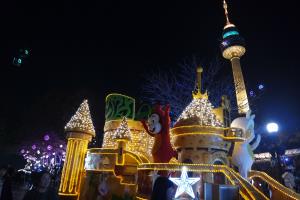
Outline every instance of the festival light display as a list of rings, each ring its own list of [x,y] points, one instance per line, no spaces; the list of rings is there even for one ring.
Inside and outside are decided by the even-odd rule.
[[[114,133],[113,138],[115,140],[131,140],[131,136],[130,129],[129,129],[126,117],[123,117],[123,118],[120,125]]]
[[[269,200],[267,196],[251,184],[247,178],[260,178],[267,182],[278,199],[300,199],[300,195],[289,190],[270,177],[263,174],[251,171],[243,177],[231,167],[232,161],[229,157],[229,151],[231,143],[241,143],[247,139],[247,132],[238,127],[232,127],[227,123],[225,123],[224,106],[214,109],[209,100],[207,93],[201,93],[201,67],[198,71],[198,90],[194,93],[192,102],[185,109],[171,130],[174,141],[173,145],[178,153],[178,158],[170,161],[154,162],[150,152],[156,149],[158,145],[162,144],[162,140],[158,140],[153,143],[153,138],[147,135],[140,119],[136,119],[135,102],[133,98],[124,95],[114,94],[108,95],[106,99],[104,134],[102,148],[87,148],[95,133],[88,106],[87,101],[83,102],[80,107],[65,128],[67,135],[68,142],[65,161],[59,191],[60,199],[72,199],[76,200],[95,199],[138,199],[149,200],[155,191],[153,185],[157,176],[172,176],[168,179],[177,185],[176,197],[184,198],[188,196],[193,199],[203,196],[204,183],[213,183],[221,185],[230,185],[237,189],[236,193],[241,199],[254,200],[260,199]],[[226,2],[224,0],[224,6],[227,22],[224,28],[223,39],[221,47],[224,58],[231,60],[236,90],[237,102],[240,114],[245,114],[249,109],[248,101],[239,59],[245,52],[243,40],[234,25],[229,22]],[[187,172],[192,172],[194,177],[189,177]],[[221,175],[222,183],[217,180]],[[199,193],[194,195],[193,188]],[[38,146],[32,146],[36,151]],[[23,154],[29,151],[24,149]],[[181,177],[177,176],[181,171]]]
[[[75,115],[73,115],[71,119],[67,124],[65,127],[65,131],[67,132],[70,131],[74,131],[90,133],[91,135],[95,136],[95,132],[89,109],[88,103],[85,99],[76,112]]]
[[[95,136],[95,132],[91,117],[87,100],[84,100],[74,115],[65,127],[65,131],[67,134],[68,143],[67,144],[66,157],[66,161],[63,168],[59,190],[59,195],[66,197],[71,196],[77,199],[79,193],[81,177],[80,175],[84,168],[84,162],[88,145],[88,143],[93,139],[91,138]]]
[[[177,189],[176,191],[175,198],[177,198],[181,195],[185,193],[187,193],[190,197],[195,198],[195,197],[192,186],[201,179],[199,178],[192,178],[188,177],[187,170],[187,168],[185,167],[183,167],[181,173],[181,177],[179,178],[169,178],[171,181],[177,185]]]
[[[191,103],[187,106],[178,119],[176,123],[178,126],[178,122],[180,122],[184,120],[191,119],[197,120],[196,123],[202,126],[222,127],[224,125],[218,120],[217,120],[216,116],[213,112],[213,107],[211,103],[209,102],[208,98],[194,98]]]
[[[55,134],[51,134],[51,137],[49,134],[45,134],[42,140],[34,141],[33,140],[33,144],[29,144],[23,145],[23,147],[20,151],[20,153],[25,160],[26,160],[26,164],[23,169],[20,169],[20,171],[24,171],[26,173],[30,173],[32,172],[45,170],[50,172],[50,173],[54,174],[61,169],[65,160],[66,149],[66,145],[64,140],[59,139]]]

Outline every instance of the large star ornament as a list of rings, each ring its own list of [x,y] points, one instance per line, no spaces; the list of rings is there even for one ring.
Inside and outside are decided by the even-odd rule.
[[[195,198],[194,191],[193,193],[192,185],[193,185],[201,179],[199,178],[189,178],[187,174],[187,170],[185,166],[184,168],[183,166],[181,176],[180,178],[169,178],[173,183],[177,185],[177,189],[176,191],[175,198],[176,198],[184,193],[186,193],[193,198]]]

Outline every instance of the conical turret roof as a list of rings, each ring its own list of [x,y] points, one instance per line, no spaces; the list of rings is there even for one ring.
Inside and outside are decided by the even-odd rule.
[[[92,121],[88,103],[87,99],[86,101],[85,99],[76,112],[72,117],[65,127],[65,131],[68,132],[82,132],[90,134],[90,135],[95,136],[95,131],[94,126]]]
[[[216,115],[213,111],[213,106],[210,102],[206,94],[203,94],[203,95],[196,97],[194,95],[194,99],[192,101],[185,109],[179,117],[176,123],[175,122],[175,127],[182,126],[198,125],[202,126],[223,127],[223,126],[222,122],[217,119]]]

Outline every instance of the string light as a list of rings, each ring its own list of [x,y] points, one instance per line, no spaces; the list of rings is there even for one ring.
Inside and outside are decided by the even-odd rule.
[[[84,100],[78,109],[75,114],[67,124],[65,127],[65,131],[68,132],[68,139],[66,155],[66,161],[63,168],[59,190],[59,194],[67,196],[72,195],[70,196],[75,196],[79,194],[81,179],[81,173],[84,168],[84,162],[89,141],[91,141],[93,136],[95,136],[95,132],[91,117],[87,100]]]
[[[88,140],[77,138],[68,138],[68,141],[66,155],[66,161],[63,168],[59,190],[59,194],[60,193],[64,195],[69,195],[67,194],[75,195],[79,193],[79,183],[81,180],[80,173],[84,166],[84,160],[88,144]]]
[[[176,123],[175,122],[175,127],[185,125],[195,125],[208,126],[219,127],[223,127],[223,126],[222,122],[217,119],[215,113],[213,113],[213,107],[211,103],[209,102],[208,98],[194,98],[192,101],[185,109],[179,117]]]
[[[271,187],[276,189],[282,193],[290,198],[295,199],[295,200],[300,199],[300,195],[298,194],[294,191],[286,187],[285,187],[268,175],[267,173],[258,171],[251,170],[249,173],[249,179],[258,178],[262,179],[264,181],[270,185]]]
[[[92,121],[88,104],[88,101],[86,100],[85,99],[76,112],[72,117],[65,127],[65,131],[68,132],[82,132],[92,134],[90,135],[95,136],[95,131],[94,126]]]
[[[145,131],[141,123],[133,120],[127,120],[125,116],[122,120],[115,120],[107,121],[104,128],[105,132],[102,148],[100,149],[92,148],[86,153],[88,140],[76,138],[68,138],[67,162],[63,169],[62,180],[59,191],[61,195],[74,195],[79,194],[79,188],[81,179],[80,172],[83,167],[84,159],[86,154],[85,164],[84,168],[86,172],[111,172],[116,178],[120,179],[120,184],[129,185],[137,185],[131,179],[131,181],[121,174],[116,175],[115,166],[125,166],[129,163],[136,166],[137,173],[148,173],[152,171],[152,179],[155,179],[157,171],[182,171],[180,178],[171,177],[170,180],[178,186],[176,192],[175,199],[184,193],[188,194],[191,198],[196,198],[191,186],[200,180],[200,178],[189,178],[186,171],[210,173],[223,173],[229,182],[233,185],[238,185],[240,188],[239,193],[245,199],[269,199],[232,169],[225,165],[197,164],[188,164],[175,162],[173,163],[150,163],[151,157],[151,151],[154,140]],[[225,129],[221,121],[217,119],[212,106],[206,94],[202,95],[194,96],[193,101],[188,105],[178,119],[173,130],[178,132],[177,136],[182,136],[191,134],[202,134],[202,132],[196,128],[203,130],[213,129],[204,134],[220,136],[220,139],[227,140],[243,140],[243,135],[237,130],[226,129],[228,133],[224,134]],[[84,101],[79,108],[66,127],[66,131],[74,131],[83,130],[90,135],[95,133],[88,107],[87,101]],[[181,129],[192,129],[195,131],[189,132],[185,131],[179,134]],[[124,147],[121,152],[119,147]],[[286,192],[284,189],[279,191]],[[144,199],[139,196],[138,199]]]
[[[263,199],[268,199],[265,195],[256,188],[251,185],[248,181],[239,175],[239,174],[229,167],[225,165],[200,164],[194,164],[178,163],[174,164],[168,163],[149,163],[147,164],[140,164],[138,167],[138,171],[150,170],[169,171],[181,171],[182,167],[186,167],[187,171],[201,173],[199,172],[210,173],[223,173],[229,181],[231,184],[240,186],[239,194],[245,199],[249,199],[253,200],[258,198]],[[254,190],[256,194],[254,195]]]
[[[113,139],[118,140],[118,139],[131,140],[131,133],[129,128],[128,125],[126,117],[123,117],[123,118],[120,125],[114,133],[113,135]]]
[[[130,131],[131,140],[127,142],[126,147],[127,150],[132,152],[142,158],[146,158],[143,160],[152,160],[152,155],[151,153],[154,142],[154,137],[152,137],[148,134],[145,131],[141,123],[142,122],[130,120],[127,119],[128,126]],[[113,139],[116,131],[120,126],[121,120],[110,120],[112,121],[107,121],[105,124],[105,129],[104,127],[105,133],[103,139],[102,147],[105,148],[112,148],[112,149],[117,147],[117,143],[115,139]]]

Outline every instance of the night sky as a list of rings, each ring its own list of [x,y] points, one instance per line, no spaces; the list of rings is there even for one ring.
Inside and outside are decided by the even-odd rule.
[[[74,113],[84,98],[88,98],[94,122],[100,137],[102,133],[104,120],[104,97],[111,92],[117,92],[138,98],[142,76],[154,68],[176,68],[179,62],[194,55],[207,61],[221,55],[219,48],[222,31],[225,22],[221,0],[175,1],[113,1],[89,0],[77,2],[66,0],[38,1],[8,0],[1,2],[0,9],[1,30],[0,45],[0,85],[1,89],[0,120],[0,136],[7,139],[1,141],[8,145],[17,144],[26,139],[38,137],[48,131],[54,131],[63,136],[63,127]],[[258,112],[257,119],[260,124],[270,121],[277,121],[284,133],[300,131],[299,81],[300,63],[299,55],[300,37],[299,22],[300,16],[296,1],[277,1],[228,0],[231,21],[238,27],[247,44],[247,51],[242,60],[242,67],[247,84],[254,88],[262,82],[265,86],[265,93],[257,107]],[[14,56],[20,48],[31,48],[30,56],[24,65],[18,67],[11,64]]]

